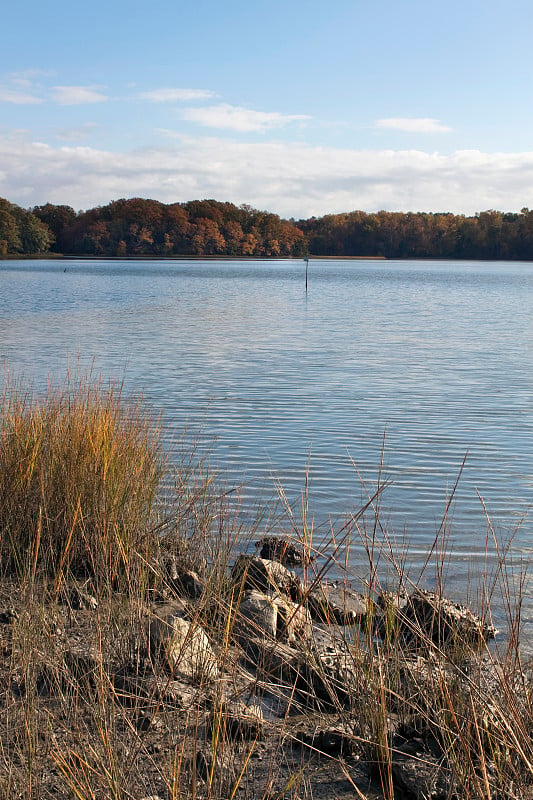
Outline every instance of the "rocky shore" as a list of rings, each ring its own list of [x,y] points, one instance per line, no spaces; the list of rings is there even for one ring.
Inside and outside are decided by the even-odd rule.
[[[256,553],[241,553],[215,581],[207,565],[197,571],[171,553],[161,559],[159,584],[136,602],[118,592],[96,597],[89,582],[71,581],[64,587],[20,586],[6,580],[0,588],[0,638],[2,658],[1,784],[3,797],[175,799],[180,798],[342,798],[438,800],[469,798],[526,800],[533,796],[531,762],[531,674],[522,664],[497,659],[487,643],[496,635],[493,627],[466,607],[416,587],[393,594],[320,577],[302,547],[286,539],[269,537],[258,542]],[[28,786],[28,761],[32,759],[32,785]]]

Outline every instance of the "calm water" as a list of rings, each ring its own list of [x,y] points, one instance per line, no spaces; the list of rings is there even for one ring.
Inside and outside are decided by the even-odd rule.
[[[340,527],[346,515],[358,509],[367,491],[374,491],[383,439],[385,434],[384,476],[394,481],[382,497],[381,520],[388,534],[404,542],[407,563],[414,572],[423,563],[466,454],[466,462],[450,513],[448,585],[451,595],[464,596],[467,578],[483,571],[487,524],[482,497],[498,538],[514,533],[513,556],[516,562],[531,556],[533,480],[532,327],[533,264],[438,262],[311,261],[306,295],[304,262],[195,262],[0,261],[0,358],[16,376],[23,374],[38,386],[76,366],[123,379],[129,388],[143,388],[147,402],[164,411],[166,422],[178,432],[187,424],[190,436],[211,447],[211,463],[226,469],[230,483],[245,482],[242,494],[245,507],[268,505],[279,479],[297,514],[308,463],[310,480],[310,505],[319,535]],[[356,573],[364,574],[367,567],[362,547],[353,546],[350,559]],[[533,619],[530,601],[526,612]]]

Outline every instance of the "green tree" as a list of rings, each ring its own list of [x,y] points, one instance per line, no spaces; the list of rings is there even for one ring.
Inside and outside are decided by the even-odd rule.
[[[0,199],[0,250],[4,254],[19,252],[26,254],[36,254],[48,251],[55,237],[48,226],[32,213],[4,199]]]
[[[19,251],[21,248],[21,244],[17,222],[10,210],[11,204],[7,201],[0,198],[0,254],[5,255]]]

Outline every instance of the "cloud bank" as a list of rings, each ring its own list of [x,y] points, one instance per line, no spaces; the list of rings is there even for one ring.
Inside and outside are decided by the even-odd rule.
[[[533,183],[533,152],[504,154],[465,150],[446,155],[415,150],[362,150],[312,146],[298,143],[265,142],[255,143],[219,139],[215,137],[177,138],[167,145],[124,152],[115,152],[86,147],[57,147],[33,141],[21,134],[0,137],[0,195],[26,207],[47,202],[70,204],[77,209],[89,208],[122,197],[138,196],[171,202],[200,198],[212,198],[250,205],[297,218],[351,210],[446,211],[469,214],[490,208],[512,211],[527,205]]]

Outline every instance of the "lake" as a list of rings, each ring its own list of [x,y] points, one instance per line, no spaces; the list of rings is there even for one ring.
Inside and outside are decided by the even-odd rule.
[[[376,489],[383,449],[383,478],[392,481],[381,497],[379,537],[393,539],[413,576],[420,570],[443,519],[448,499],[461,472],[445,526],[447,547],[446,591],[464,600],[479,576],[494,569],[493,549],[485,554],[489,524],[500,542],[514,536],[511,551],[517,569],[531,558],[533,480],[532,325],[533,265],[528,263],[310,260],[307,293],[304,261],[45,261],[0,261],[0,358],[15,377],[23,375],[39,389],[71,368],[124,380],[127,390],[142,391],[149,406],[162,411],[171,439],[187,428],[187,436],[209,450],[211,465],[221,468],[229,486],[240,484],[244,515],[254,516],[259,508],[271,509],[279,482],[298,520],[306,474],[317,542],[339,528]],[[369,569],[363,546],[353,540],[348,559],[355,574],[364,576]],[[525,601],[526,630],[533,633],[533,603]],[[278,525],[289,529],[278,508]],[[360,524],[372,530],[372,515]]]

